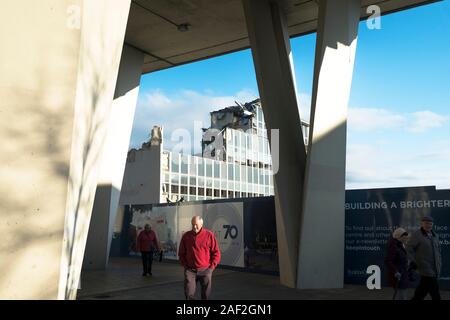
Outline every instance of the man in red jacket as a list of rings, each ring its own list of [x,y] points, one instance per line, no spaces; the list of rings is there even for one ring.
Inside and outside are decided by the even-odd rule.
[[[161,251],[157,239],[155,232],[151,228],[149,224],[145,224],[145,229],[139,233],[137,244],[138,242],[138,247],[141,253],[142,260],[143,264],[143,276],[146,276],[147,274],[152,275],[152,269],[153,255],[155,250]]]
[[[191,221],[192,226],[192,230],[184,233],[180,243],[179,252],[179,259],[184,268],[184,274],[185,278],[184,285],[185,295],[187,300],[193,300],[195,294],[197,280],[201,285],[201,296],[202,300],[207,300],[211,292],[211,283],[212,273],[220,261],[220,252],[216,238],[212,231],[203,228],[203,219],[199,216],[194,216]]]

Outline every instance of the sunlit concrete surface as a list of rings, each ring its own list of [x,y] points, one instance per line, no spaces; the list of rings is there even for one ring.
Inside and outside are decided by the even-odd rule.
[[[0,35],[2,42],[0,53],[0,137],[2,144],[0,175],[0,231],[3,239],[0,249],[0,299],[71,299],[76,292],[97,181],[99,160],[105,138],[111,104],[114,92],[127,21],[130,1],[111,2],[106,0],[90,1],[65,1],[57,0],[23,1],[2,1],[0,5]]]
[[[103,151],[97,183],[97,188],[92,213],[83,264],[83,268],[97,269],[106,267],[109,255],[113,229],[119,204],[122,182],[134,117],[138,96],[143,58],[143,53],[126,45],[123,48],[115,92],[111,108],[110,117],[105,145]]]
[[[153,277],[141,277],[141,259],[137,258],[111,258],[108,268],[103,271],[83,271],[82,278],[82,287],[78,294],[78,299],[83,300],[117,299],[126,300],[184,300],[183,285],[183,269],[177,263],[167,262],[154,262],[153,268]],[[216,300],[391,300],[393,293],[392,288],[383,288],[379,290],[369,290],[365,286],[347,285],[342,289],[305,289],[301,290],[286,287],[281,285],[277,276],[218,269],[214,272],[211,299]],[[441,291],[442,299],[450,299],[450,291]],[[412,288],[408,293],[413,294]],[[200,293],[197,289],[197,298]]]
[[[303,189],[306,154],[303,137],[300,125],[300,117],[298,112],[292,56],[288,34],[286,16],[278,5],[267,0],[243,0],[248,27],[248,31],[258,84],[272,154],[277,156],[272,158],[274,177],[277,237],[280,269],[280,279],[281,283],[290,287],[296,287],[300,215],[302,207],[302,201],[301,194]],[[276,138],[268,133],[274,129],[278,131]]]
[[[339,288],[343,286],[345,241],[345,181],[347,114],[356,48],[361,0],[324,1],[320,0],[315,63],[314,69],[311,113],[310,136],[311,141],[308,147],[308,154],[305,172],[305,181],[303,193],[303,208],[300,226],[299,257],[297,287],[303,289],[326,288]],[[320,242],[316,239],[320,233]]]

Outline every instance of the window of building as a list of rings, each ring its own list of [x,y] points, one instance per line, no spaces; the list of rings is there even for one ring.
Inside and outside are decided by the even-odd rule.
[[[210,188],[206,188],[206,196],[211,197],[212,197],[212,189]]]
[[[218,161],[214,161],[214,177],[216,178],[220,178],[220,167],[221,169],[220,162]]]
[[[191,187],[193,186],[189,187],[189,194],[192,195],[196,195],[196,187]]]
[[[206,176],[208,177],[212,177],[212,161],[208,159],[205,159],[206,167]]]
[[[205,170],[204,159],[202,158],[198,158],[198,176],[204,176],[205,174]]]
[[[171,170],[172,172],[177,173],[179,172],[179,155],[177,154],[173,155],[172,153]]]
[[[225,190],[221,190],[221,196],[222,198],[226,198],[227,196],[227,191]]]
[[[175,173],[174,175],[172,172],[171,177],[171,184],[175,184],[178,185],[179,183],[179,174]]]
[[[214,192],[214,197],[219,198],[220,196],[220,190],[215,189]]]
[[[188,191],[188,187],[186,186],[181,186],[180,189],[180,193],[183,195],[187,195]]]
[[[195,186],[196,184],[196,182],[197,180],[195,176],[191,176],[189,179],[189,181],[191,186]]]
[[[179,186],[177,185],[172,185],[171,188],[171,193],[174,194],[178,194],[179,192]]]
[[[188,177],[185,175],[181,175],[181,177],[180,184],[183,185],[187,185],[188,183]]]
[[[234,191],[228,191],[228,198],[233,198],[234,197],[233,192]]]
[[[226,163],[220,163],[221,171],[220,175],[221,179],[226,179],[227,176]]]
[[[198,195],[200,196],[204,196],[205,192],[205,189],[203,187],[199,187],[198,190]]]
[[[182,156],[181,157],[181,173],[185,174],[189,174],[188,173],[189,157],[185,155],[184,155]]]
[[[228,164],[228,180],[233,180],[234,178],[234,171],[233,164]]]
[[[191,157],[189,166],[190,168],[189,173],[192,175],[197,175],[197,167],[196,169],[197,163],[197,157]]]

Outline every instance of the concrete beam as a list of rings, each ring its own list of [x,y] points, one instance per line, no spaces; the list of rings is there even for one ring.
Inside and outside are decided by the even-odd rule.
[[[317,38],[312,101],[310,139],[306,169],[304,196],[304,203],[300,235],[298,280],[297,287],[302,289],[313,288],[342,288],[344,272],[345,192],[346,136],[346,127],[348,106],[356,48],[358,26],[360,15],[360,0],[319,0],[319,24]]]
[[[268,130],[279,129],[279,157],[279,169],[274,178],[275,192],[276,221],[280,274],[280,280],[282,284],[291,287],[296,287],[300,214],[302,206],[302,195],[304,171],[306,160],[306,155],[297,103],[292,58],[286,22],[286,16],[280,9],[276,1],[264,0],[243,0],[244,8],[248,31],[266,125]],[[274,141],[269,137],[271,149],[275,150],[278,141]]]
[[[123,49],[111,113],[106,141],[102,157],[97,187],[83,263],[83,269],[104,269],[107,265],[115,220],[118,207],[120,194],[129,144],[137,101],[144,56],[142,52],[126,45]]]
[[[7,0],[0,3],[0,36],[2,43],[0,55],[0,139],[2,146],[0,157],[0,230],[3,240],[0,246],[0,299],[75,299],[84,250],[97,181],[99,158],[104,141],[115,86],[130,4],[130,0],[113,2],[106,0],[61,0],[17,1]]]

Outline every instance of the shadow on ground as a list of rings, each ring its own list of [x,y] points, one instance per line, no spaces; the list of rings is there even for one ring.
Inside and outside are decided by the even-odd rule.
[[[110,299],[117,300],[183,300],[183,269],[177,263],[167,262],[153,262],[153,277],[143,277],[140,257],[132,258],[112,258],[106,270],[84,270],[81,279],[81,288],[78,292],[78,300],[87,300]],[[288,288],[280,285],[277,276],[217,269],[213,276],[213,291],[211,299],[218,300],[391,300],[393,292],[391,288],[386,288],[379,290],[369,290],[363,286],[349,285],[341,289],[313,290],[300,290]],[[441,292],[443,299],[450,299],[450,291]],[[199,298],[199,289],[196,294]]]

